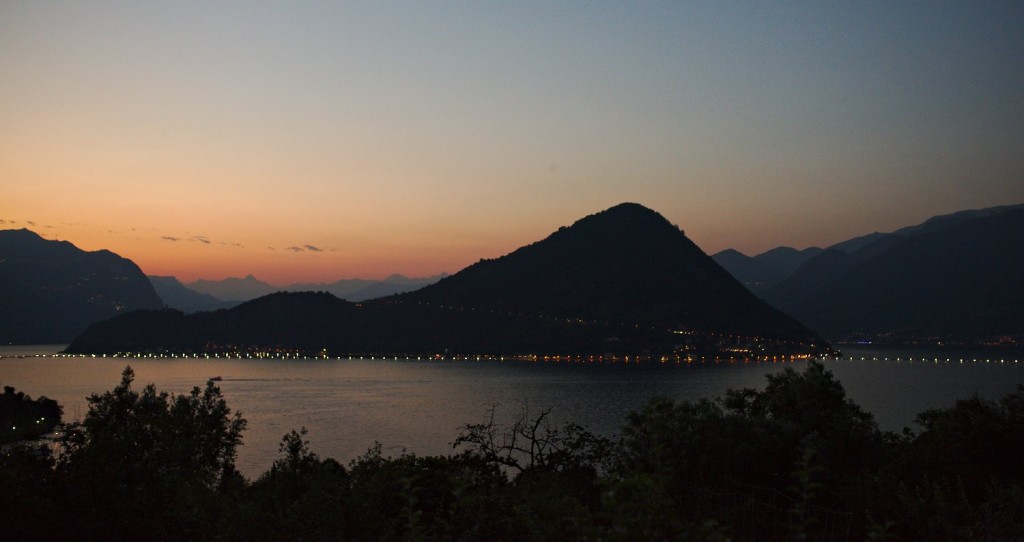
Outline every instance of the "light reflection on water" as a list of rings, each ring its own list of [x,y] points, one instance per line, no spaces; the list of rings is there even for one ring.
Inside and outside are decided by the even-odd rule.
[[[421,454],[448,454],[461,425],[485,421],[490,405],[498,406],[498,420],[506,423],[525,406],[533,414],[552,407],[551,419],[556,423],[572,420],[597,433],[614,435],[629,411],[638,409],[651,397],[659,395],[692,400],[722,395],[727,388],[764,387],[766,375],[790,366],[800,369],[804,363],[782,364],[757,363],[670,365],[583,364],[476,361],[147,359],[11,357],[20,354],[38,355],[56,353],[60,347],[0,347],[0,381],[34,397],[45,395],[63,404],[67,421],[86,415],[86,396],[113,388],[127,363],[135,369],[137,388],[151,382],[164,392],[185,393],[215,375],[231,409],[240,411],[249,422],[239,456],[239,468],[251,478],[265,471],[278,454],[278,441],[287,431],[305,426],[315,452],[345,462],[365,452],[377,440],[393,456],[404,450]],[[924,409],[947,406],[973,393],[997,399],[1024,382],[1024,364],[1019,351],[997,350],[1009,362],[960,362],[943,349],[940,362],[904,361],[926,357],[927,351],[848,347],[843,350],[849,359],[824,362],[845,387],[849,396],[874,415],[884,429],[898,430],[911,424],[915,415]]]

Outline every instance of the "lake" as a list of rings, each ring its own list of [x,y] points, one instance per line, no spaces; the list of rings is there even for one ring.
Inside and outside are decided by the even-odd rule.
[[[597,364],[509,361],[443,361],[340,359],[275,360],[57,357],[60,346],[1,346],[0,351],[0,382],[36,398],[44,395],[63,404],[66,422],[83,418],[88,410],[85,396],[114,388],[128,363],[135,369],[137,390],[149,382],[170,393],[186,393],[215,375],[229,406],[249,420],[238,460],[239,469],[250,478],[264,472],[278,455],[278,442],[287,431],[306,426],[313,451],[346,463],[380,441],[386,454],[397,455],[406,450],[420,455],[447,454],[462,425],[486,421],[490,407],[496,406],[498,421],[508,422],[524,408],[533,414],[550,407],[553,422],[575,421],[593,432],[611,436],[617,433],[628,413],[658,395],[691,400],[717,397],[732,387],[764,388],[766,375],[791,367],[802,369],[804,362],[783,363]],[[1024,351],[1020,349],[890,348],[847,345],[844,359],[823,361],[843,385],[851,399],[873,414],[883,429],[899,430],[912,425],[916,414],[928,408],[944,407],[972,394],[997,399],[1024,383]]]

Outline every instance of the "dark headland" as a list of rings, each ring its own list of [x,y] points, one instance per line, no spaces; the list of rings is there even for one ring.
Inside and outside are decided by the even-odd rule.
[[[50,344],[67,343],[86,330],[89,325],[136,309],[159,309],[163,303],[146,277],[134,262],[105,250],[90,252],[81,250],[69,242],[47,240],[28,229],[0,231],[0,344]]]
[[[638,204],[625,203],[581,219],[541,240],[497,259],[481,260],[456,274],[414,292],[354,304],[323,292],[271,294],[227,310],[186,315],[174,310],[138,311],[95,324],[68,346],[67,352],[86,354],[144,353],[222,353],[251,354],[289,352],[305,355],[446,355],[518,356],[537,355],[574,356],[644,356],[679,359],[698,356],[751,357],[794,356],[827,353],[830,348],[811,330],[753,295],[661,215]]]

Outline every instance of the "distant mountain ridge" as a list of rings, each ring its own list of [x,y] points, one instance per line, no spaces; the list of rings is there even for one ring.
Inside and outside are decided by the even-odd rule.
[[[68,342],[92,324],[132,310],[161,308],[163,303],[141,270],[131,261],[106,250],[86,252],[65,241],[50,241],[26,229],[0,231],[0,343],[39,344]]]
[[[803,321],[817,331],[833,338],[865,337],[884,340],[986,340],[1002,336],[1024,338],[1024,321],[1014,303],[1020,302],[1017,292],[1024,291],[1024,267],[1017,255],[1024,253],[1024,227],[1020,222],[1024,205],[1010,205],[935,216],[921,223],[888,233],[877,232],[837,243],[809,258],[787,276],[766,285],[743,280],[748,287],[773,305]],[[722,251],[714,257],[739,278],[750,278],[752,268],[759,264],[758,257],[748,258],[734,251]],[[933,266],[921,266],[920,262],[932,262]]]
[[[343,279],[330,283],[296,283],[283,287],[276,287],[260,280],[250,274],[243,278],[228,278],[220,280],[198,280],[182,286],[199,293],[209,295],[224,301],[239,303],[277,292],[325,291],[343,299],[351,301],[362,301],[415,290],[433,283],[449,275],[443,273],[437,276],[410,278],[396,273],[381,280],[355,278]]]
[[[748,256],[734,249],[726,249],[714,254],[712,258],[742,283],[755,292],[760,292],[775,286],[789,277],[807,261],[827,250],[832,250],[852,254],[868,246],[873,246],[876,253],[901,238],[912,234],[953,224],[959,222],[992,216],[1008,211],[1024,209],[1024,204],[1017,204],[972,210],[968,210],[932,217],[917,225],[904,227],[890,233],[875,232],[836,243],[825,248],[811,247],[799,250],[784,245],[753,256]],[[877,243],[884,239],[885,243]]]
[[[212,280],[200,279],[190,283],[183,283],[183,286],[195,292],[208,295],[223,301],[241,302],[270,294],[282,290],[266,283],[250,274],[242,278],[231,277],[220,280]]]
[[[150,275],[148,278],[156,291],[167,307],[183,311],[187,313],[222,309],[236,306],[241,302],[233,301],[224,301],[214,296],[196,291],[186,287],[176,278],[172,276],[156,276]]]
[[[755,293],[763,291],[776,285],[792,274],[802,265],[822,252],[822,249],[815,247],[799,250],[789,247],[778,247],[752,257],[743,254],[733,249],[727,249],[713,255],[712,259],[724,268],[749,289]]]
[[[767,351],[797,353],[828,349],[811,330],[752,295],[662,216],[637,204],[623,204],[590,216],[500,258],[481,261],[418,291],[353,304],[326,293],[275,293],[222,312],[185,315],[176,311],[153,311],[130,314],[95,325],[68,347],[70,352],[185,351],[285,349],[362,355],[459,353],[496,355],[529,353],[596,354],[611,352],[674,354],[699,350],[706,352],[728,349],[761,356]]]
[[[788,279],[763,295],[765,299],[796,316],[820,332],[832,337],[862,336],[900,340],[938,338],[948,340],[994,340],[1000,337],[1024,338],[1024,207],[982,215],[964,215],[951,220],[942,220],[900,234],[880,237],[850,254],[830,250],[808,262]]]

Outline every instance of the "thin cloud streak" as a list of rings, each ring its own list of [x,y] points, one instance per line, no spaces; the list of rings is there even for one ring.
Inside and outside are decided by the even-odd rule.
[[[326,249],[322,248],[309,244],[305,244],[300,246],[296,245],[290,246],[282,250],[291,251],[295,253],[310,252],[315,253],[334,252],[334,249]],[[276,250],[272,247],[268,247],[269,250]]]
[[[197,235],[187,238],[169,235],[165,235],[160,237],[161,240],[169,241],[173,242],[188,241],[198,242],[207,245],[211,245],[216,242],[203,235]],[[240,248],[245,248],[245,246],[238,242],[219,241],[215,244],[226,246]]]

